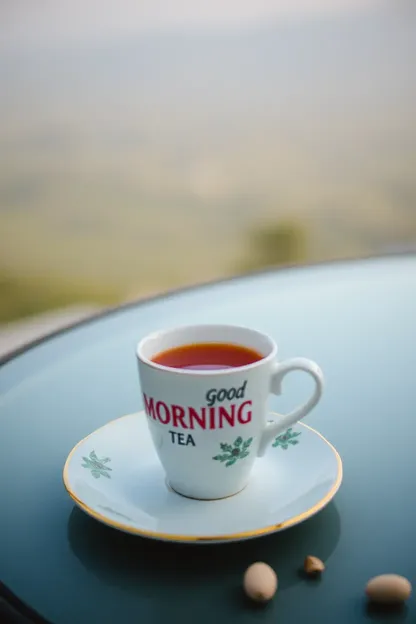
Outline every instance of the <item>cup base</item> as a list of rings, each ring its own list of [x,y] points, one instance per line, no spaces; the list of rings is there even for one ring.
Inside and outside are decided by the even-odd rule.
[[[246,483],[241,489],[234,493],[219,497],[212,498],[212,497],[208,498],[192,496],[181,492],[177,489],[166,479],[166,485],[169,490],[174,493],[185,498],[198,501],[205,502],[223,500],[235,496],[244,490],[247,486]]]

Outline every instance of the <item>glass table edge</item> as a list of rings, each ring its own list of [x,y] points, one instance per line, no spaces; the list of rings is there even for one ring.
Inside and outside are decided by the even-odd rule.
[[[196,283],[177,288],[146,297],[142,297],[114,306],[107,307],[89,316],[63,326],[26,343],[0,357],[0,368],[19,356],[36,347],[75,329],[91,324],[126,310],[137,308],[147,304],[159,301],[182,294],[215,286],[267,275],[274,273],[282,273],[286,271],[292,271],[331,266],[331,265],[340,266],[344,264],[354,264],[365,261],[382,260],[393,258],[407,258],[416,255],[416,249],[408,249],[379,254],[373,254],[351,257],[345,257],[309,263],[286,264],[264,268],[259,270]]]

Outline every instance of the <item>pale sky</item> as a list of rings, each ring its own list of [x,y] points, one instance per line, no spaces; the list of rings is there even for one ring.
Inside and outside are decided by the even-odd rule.
[[[291,19],[312,15],[330,15],[334,13],[363,10],[372,5],[382,4],[381,0],[117,0],[0,0],[0,42],[12,44],[45,43],[87,41],[98,39],[158,30],[182,28],[209,28],[234,29],[263,23],[272,20]]]

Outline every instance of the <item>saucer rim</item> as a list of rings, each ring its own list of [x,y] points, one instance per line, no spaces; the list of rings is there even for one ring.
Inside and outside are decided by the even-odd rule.
[[[336,448],[319,432],[310,426],[300,422],[296,424],[309,430],[323,440],[332,451],[337,461],[337,477],[329,492],[317,503],[305,511],[282,522],[257,529],[222,535],[204,536],[181,535],[170,533],[165,533],[143,529],[139,529],[115,520],[96,511],[78,498],[69,485],[69,467],[73,455],[80,446],[99,431],[111,425],[120,420],[131,416],[144,414],[143,409],[141,411],[123,415],[106,423],[93,431],[78,442],[69,453],[65,462],[62,475],[64,488],[77,506],[90,516],[108,526],[124,532],[150,539],[179,543],[189,542],[193,543],[237,541],[244,540],[267,535],[282,531],[308,519],[323,509],[333,498],[339,490],[343,477],[343,465],[341,457]],[[278,413],[270,411],[269,415],[280,417]]]

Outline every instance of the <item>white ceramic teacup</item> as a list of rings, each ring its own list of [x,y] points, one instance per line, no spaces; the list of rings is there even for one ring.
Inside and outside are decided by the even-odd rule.
[[[139,376],[148,423],[155,447],[172,489],[185,496],[198,499],[219,499],[238,493],[247,485],[255,459],[263,455],[268,445],[276,436],[306,416],[319,401],[323,388],[323,374],[317,364],[304,358],[295,358],[281,362],[276,361],[277,346],[273,339],[258,331],[244,327],[224,325],[197,325],[158,331],[144,338],[137,347]],[[172,348],[199,343],[221,343],[232,344],[252,349],[264,357],[246,366],[213,370],[195,370],[166,367],[151,360],[157,355]],[[289,414],[282,417],[277,424],[267,422],[269,393],[280,395],[282,381],[287,373],[295,370],[305,371],[313,377],[315,384],[313,395],[307,402]]]

